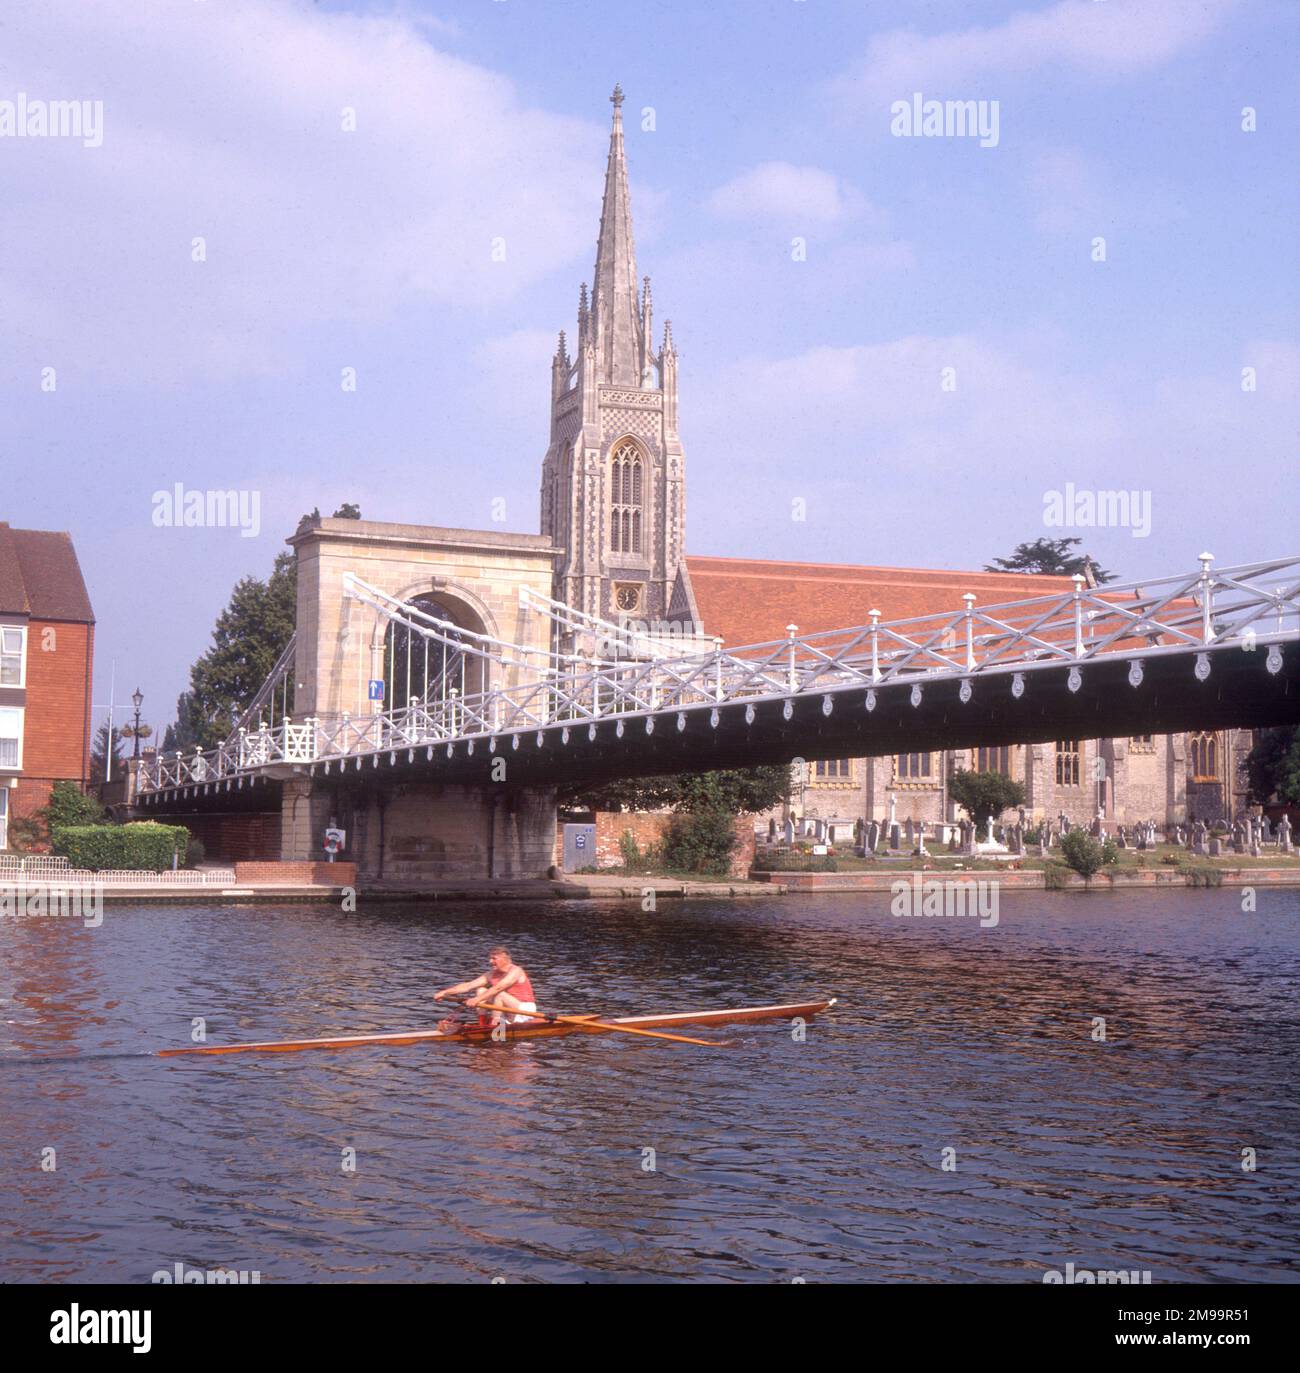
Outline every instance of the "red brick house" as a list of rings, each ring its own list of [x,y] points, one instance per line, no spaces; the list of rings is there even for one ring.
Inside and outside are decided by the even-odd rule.
[[[56,780],[71,780],[84,788],[89,776],[94,617],[74,547],[68,533],[17,529],[0,520],[0,851],[10,847],[10,823],[43,807]]]

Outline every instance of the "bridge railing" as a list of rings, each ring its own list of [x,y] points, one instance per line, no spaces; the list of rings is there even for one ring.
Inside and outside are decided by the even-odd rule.
[[[154,791],[224,780],[263,770],[437,744],[509,731],[681,710],[702,705],[824,692],[837,689],[1083,663],[1114,652],[1146,656],[1233,644],[1249,649],[1300,635],[1300,557],[1212,571],[1210,555],[1201,555],[1199,571],[1137,584],[1089,587],[1077,576],[1073,591],[982,607],[968,593],[960,610],[884,623],[873,609],[866,625],[802,635],[791,625],[785,638],[726,650],[699,651],[643,660],[553,657],[553,664],[517,686],[423,702],[416,698],[399,709],[369,715],[293,718],[240,731],[215,750],[158,757],[141,768],[141,790]]]

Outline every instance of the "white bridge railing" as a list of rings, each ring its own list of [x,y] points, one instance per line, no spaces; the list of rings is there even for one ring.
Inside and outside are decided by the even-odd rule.
[[[138,789],[147,792],[213,782],[278,765],[308,764],[560,724],[650,715],[706,705],[827,693],[842,689],[1036,670],[1066,664],[1077,667],[1111,653],[1143,658],[1236,646],[1261,653],[1261,665],[1275,674],[1282,666],[1279,644],[1300,638],[1300,556],[1217,570],[1206,553],[1197,572],[1137,584],[1090,587],[1077,575],[1073,592],[980,607],[969,592],[957,611],[885,623],[873,609],[866,625],[800,636],[792,624],[784,639],[724,650],[719,639],[712,650],[634,657],[512,649],[480,636],[482,647],[465,647],[464,631],[456,646],[524,678],[516,685],[462,696],[453,688],[442,698],[376,714],[287,719],[240,731],[215,750],[156,758],[142,767]],[[437,642],[445,623],[361,585],[365,599],[394,622]],[[559,607],[553,619],[571,629],[574,613]]]

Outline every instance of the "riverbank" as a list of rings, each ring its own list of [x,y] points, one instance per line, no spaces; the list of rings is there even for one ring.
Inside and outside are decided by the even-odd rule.
[[[672,875],[605,873],[550,879],[489,880],[469,878],[429,882],[391,882],[358,880],[356,884],[263,882],[226,886],[213,884],[135,885],[118,881],[103,884],[32,880],[19,885],[0,883],[0,915],[42,914],[62,902],[110,905],[252,905],[274,903],[313,903],[345,906],[376,901],[433,904],[467,902],[564,902],[596,899],[643,902],[651,892],[656,900],[738,900],[805,894],[856,892],[889,893],[899,881],[994,881],[1002,891],[1122,892],[1144,890],[1184,891],[1196,887],[1242,886],[1300,888],[1300,866],[1199,866],[1106,870],[1086,881],[1076,874],[989,866],[971,868],[894,866],[869,872],[756,872],[750,879],[698,880]]]

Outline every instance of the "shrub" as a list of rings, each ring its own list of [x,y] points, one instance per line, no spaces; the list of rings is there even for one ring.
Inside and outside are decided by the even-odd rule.
[[[74,783],[65,780],[54,783],[48,800],[41,813],[51,830],[61,826],[80,826],[101,824],[104,819],[104,810],[97,799],[83,794]]]
[[[1105,846],[1098,839],[1081,829],[1072,829],[1061,838],[1061,855],[1067,866],[1087,880],[1102,868],[1106,863],[1115,861],[1117,854],[1115,847],[1108,842]]]
[[[163,871],[172,868],[173,853],[178,853],[181,865],[185,864],[190,834],[184,826],[169,826],[147,821],[123,825],[77,825],[57,826],[52,829],[52,845],[54,853],[68,858],[73,867],[95,870],[114,869]]]
[[[735,818],[728,810],[709,807],[690,812],[677,812],[670,816],[664,829],[661,848],[662,857],[666,865],[677,870],[710,875],[724,875],[729,872],[731,855],[736,845]]]

